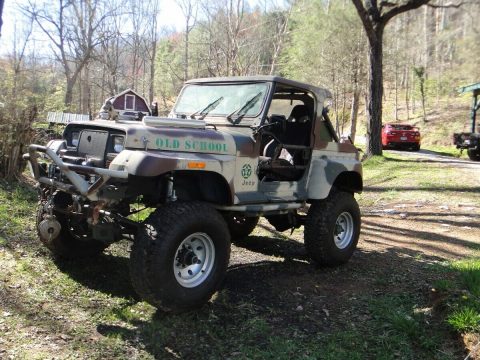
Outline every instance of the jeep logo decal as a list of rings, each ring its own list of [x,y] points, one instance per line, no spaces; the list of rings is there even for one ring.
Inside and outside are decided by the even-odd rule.
[[[252,173],[252,168],[250,164],[246,164],[242,166],[241,173],[242,177],[246,179],[250,177]]]

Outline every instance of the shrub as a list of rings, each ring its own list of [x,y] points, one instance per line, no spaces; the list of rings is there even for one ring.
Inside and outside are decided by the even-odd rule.
[[[10,106],[0,107],[0,178],[4,178],[9,179],[13,178],[22,171],[24,164],[22,158],[22,154],[26,151],[26,147],[30,142],[33,136],[32,124],[36,116],[37,110],[35,106],[21,108]]]

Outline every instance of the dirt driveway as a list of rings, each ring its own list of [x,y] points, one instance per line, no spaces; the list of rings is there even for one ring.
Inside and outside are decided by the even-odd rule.
[[[466,159],[454,158],[436,153],[436,152],[424,149],[422,149],[417,152],[402,151],[392,150],[385,151],[385,153],[399,154],[400,155],[410,157],[416,159],[421,162],[432,162],[443,163],[447,166],[452,167],[468,169],[473,169],[474,172],[475,170],[478,177],[480,169],[480,162],[471,161]]]

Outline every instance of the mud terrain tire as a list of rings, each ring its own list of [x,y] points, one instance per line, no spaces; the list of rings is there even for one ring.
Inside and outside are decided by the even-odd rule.
[[[473,161],[480,161],[480,149],[468,149],[467,152],[469,159]]]
[[[41,241],[55,256],[67,259],[78,259],[98,255],[109,245],[93,239],[80,228],[88,225],[73,217],[69,217],[61,212],[53,211],[57,221],[61,224],[61,230],[57,237],[50,239],[44,239],[38,231],[38,235]],[[71,200],[70,195],[63,193],[59,193],[55,199],[55,205],[66,208]],[[39,204],[37,211],[36,224],[38,230],[39,224],[43,221],[46,214],[43,202]]]
[[[257,225],[260,217],[249,217],[238,215],[234,213],[230,213],[225,215],[224,217],[229,229],[231,237],[232,242],[238,241],[243,239],[250,235]]]
[[[133,245],[130,260],[130,273],[133,286],[140,297],[154,306],[166,312],[173,312],[177,313],[201,306],[207,302],[220,285],[226,273],[230,255],[230,236],[227,225],[220,213],[207,204],[196,202],[174,202],[162,206],[156,210],[145,220],[144,225],[139,231]]]
[[[322,265],[334,266],[346,263],[352,255],[357,245],[360,231],[361,220],[359,207],[353,195],[347,192],[338,191],[333,191],[327,199],[312,203],[308,212],[305,225],[304,241],[309,256],[316,262]]]

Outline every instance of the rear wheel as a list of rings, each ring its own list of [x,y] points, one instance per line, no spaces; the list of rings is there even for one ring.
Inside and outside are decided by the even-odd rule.
[[[468,149],[467,152],[469,159],[475,161],[480,161],[480,149]]]
[[[144,228],[139,231],[132,249],[130,261],[130,272],[133,286],[142,299],[164,311],[179,312],[188,310],[202,305],[207,302],[220,285],[225,275],[229,260],[230,252],[230,236],[227,225],[221,215],[211,206],[201,203],[189,203],[173,202],[165,205],[157,209],[146,219]]]
[[[241,240],[250,235],[257,225],[260,217],[249,217],[243,216],[239,214],[234,213],[230,213],[223,216],[226,220],[230,233],[232,242],[236,241]]]
[[[81,258],[96,255],[102,252],[108,245],[108,244],[93,239],[89,230],[88,224],[85,218],[77,216],[70,216],[54,210],[51,217],[46,208],[46,202],[41,202],[38,208],[36,221],[38,234],[41,241],[54,255],[61,257],[70,259]],[[72,202],[71,195],[60,192],[53,198],[53,204],[58,208],[66,209]],[[50,235],[45,236],[46,232]]]
[[[327,199],[312,203],[307,215],[305,226],[304,240],[307,251],[312,259],[318,263],[324,265],[333,266],[345,263],[349,260],[357,246],[360,230],[361,219],[358,205],[353,195],[349,193],[340,191],[331,193]]]

